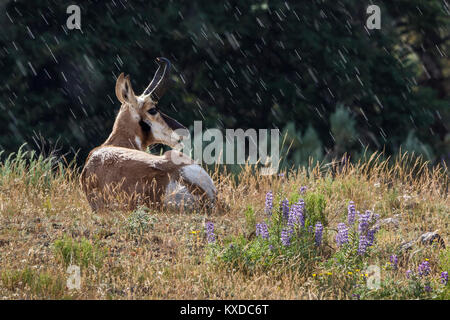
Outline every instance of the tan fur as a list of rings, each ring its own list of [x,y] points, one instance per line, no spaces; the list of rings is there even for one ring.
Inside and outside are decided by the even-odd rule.
[[[183,168],[194,163],[190,158],[176,151],[170,151],[161,156],[152,155],[143,151],[149,146],[156,143],[162,143],[173,146],[178,138],[170,138],[173,132],[160,114],[152,115],[148,114],[148,110],[155,107],[155,103],[147,96],[135,97],[128,77],[124,78],[122,73],[117,80],[116,89],[116,94],[122,105],[114,124],[112,131],[106,142],[91,151],[86,160],[80,179],[81,186],[93,210],[99,210],[111,207],[125,207],[133,209],[142,204],[147,206],[161,203],[170,182],[179,182],[187,188],[191,194],[203,197],[206,192],[199,186],[204,184],[186,180],[183,176]],[[149,131],[145,131],[138,122],[147,121],[151,126]],[[179,161],[175,164],[172,156],[178,156]],[[159,128],[161,132],[155,137],[155,128]],[[214,201],[210,196],[209,200]],[[210,178],[206,174],[206,179]]]

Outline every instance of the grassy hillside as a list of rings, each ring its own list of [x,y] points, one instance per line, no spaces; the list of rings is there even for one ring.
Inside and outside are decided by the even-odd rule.
[[[73,298],[78,299],[210,299],[450,299],[450,292],[443,273],[450,271],[450,251],[442,245],[448,245],[450,206],[447,169],[429,167],[420,161],[404,155],[388,163],[374,156],[361,163],[343,166],[317,165],[272,176],[260,176],[250,167],[245,167],[236,182],[230,175],[215,173],[214,178],[218,186],[220,206],[213,211],[185,214],[142,208],[133,212],[92,212],[78,184],[78,169],[73,166],[20,151],[0,164],[0,298],[21,299]],[[81,289],[69,290],[66,286],[70,264],[81,267]],[[418,239],[424,232],[437,231],[442,240],[412,243],[410,249],[401,248],[403,243]],[[367,288],[367,278],[373,279],[369,265],[380,267],[381,288],[376,290]],[[355,221],[349,224],[354,210],[349,201],[354,201]],[[339,230],[340,247],[335,239]],[[271,208],[269,190],[273,197]]]

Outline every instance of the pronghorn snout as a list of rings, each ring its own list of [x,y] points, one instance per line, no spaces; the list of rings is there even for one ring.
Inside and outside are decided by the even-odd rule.
[[[183,126],[173,119],[162,113],[159,112],[153,116],[145,115],[143,121],[149,127],[152,138],[153,143],[159,143],[167,145],[173,148],[180,148],[183,137],[189,134],[188,130]]]

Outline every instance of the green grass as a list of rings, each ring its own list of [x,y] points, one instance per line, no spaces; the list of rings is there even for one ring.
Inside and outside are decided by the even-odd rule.
[[[92,244],[87,238],[83,238],[78,242],[66,234],[63,238],[54,242],[54,252],[58,260],[60,260],[65,267],[72,265],[77,265],[83,268],[87,268],[91,266],[100,269],[103,265],[103,261],[106,255],[106,249],[102,248],[96,243]]]
[[[65,280],[60,276],[55,276],[48,272],[40,272],[27,267],[21,270],[5,270],[1,272],[1,282],[4,287],[11,292],[19,290],[23,292],[28,292],[35,296],[47,299],[65,298],[66,293],[65,286]]]

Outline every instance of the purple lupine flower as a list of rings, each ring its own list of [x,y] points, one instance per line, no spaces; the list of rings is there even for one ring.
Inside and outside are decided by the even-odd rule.
[[[306,209],[305,201],[303,199],[299,199],[297,203],[300,207],[301,215],[301,223],[303,229],[305,226],[305,207]]]
[[[406,277],[409,279],[410,278],[412,274],[412,270],[408,269],[406,272]]]
[[[424,289],[426,292],[431,292],[432,290],[431,286],[430,285],[426,285],[425,284]]]
[[[371,223],[375,223],[380,215],[374,215],[370,210],[366,210],[365,213],[361,214],[358,211],[359,221],[358,230],[360,237],[364,236],[365,239],[364,244],[364,248],[372,246],[375,240],[375,235],[379,228],[374,226],[375,227],[369,228]]]
[[[296,222],[297,216],[297,208],[296,204],[293,204],[290,208],[288,216],[287,226],[289,231],[292,233]]]
[[[255,230],[256,236],[260,236],[262,232],[261,228],[262,229],[260,224],[258,222],[255,227],[257,229]]]
[[[303,229],[305,225],[305,203],[303,199],[299,199],[298,203],[297,201],[297,206],[299,207],[298,218],[299,224]]]
[[[370,215],[369,218],[369,222],[372,226],[367,232],[367,237],[369,246],[372,246],[375,240],[375,234],[378,232],[379,228],[380,227],[375,225],[379,218],[379,214],[372,213],[371,211],[367,210],[366,213]]]
[[[289,211],[289,201],[286,197],[281,203],[281,209],[283,217],[287,220],[288,219]]]
[[[359,241],[358,252],[358,254],[363,255],[364,255],[368,247],[368,242],[367,238],[365,234],[360,234]]]
[[[348,227],[344,224],[346,223],[339,223],[337,227],[338,231],[338,233],[336,236],[336,240],[337,244],[339,247],[344,244],[348,242]]]
[[[323,225],[319,222],[318,222],[315,227],[315,242],[317,246],[321,246],[320,245],[322,241],[323,231]]]
[[[290,245],[291,235],[291,233],[289,229],[283,228],[281,232],[281,241],[284,246],[288,246]]]
[[[373,241],[373,234],[371,234],[369,239],[368,233],[369,229],[369,227],[370,211],[366,211],[365,213],[361,214],[359,214],[359,223],[358,227],[359,237],[359,241],[358,254],[363,255],[366,251]]]
[[[299,226],[302,228],[304,228],[305,224],[305,219],[304,214],[303,212],[305,211],[301,210],[300,211],[298,215]]]
[[[365,235],[367,234],[369,227],[369,221],[371,213],[371,212],[367,210],[365,213],[361,214],[359,214],[359,219],[358,232]]]
[[[261,222],[263,223],[256,224],[256,234],[257,236],[261,236],[263,240],[264,238],[266,241],[269,237],[269,233],[267,224],[265,222]]]
[[[273,195],[271,191],[270,191],[266,193],[265,202],[265,212],[270,216],[272,214],[273,204]]]
[[[350,227],[354,225],[356,212],[355,206],[353,201],[350,201],[348,207],[348,224]]]
[[[296,203],[292,205],[289,211],[288,224],[287,222],[288,227],[292,229],[293,231],[294,226],[297,225],[303,227],[304,225],[303,205],[301,201],[304,201],[302,200],[301,200]]]
[[[395,254],[390,256],[390,261],[394,269],[397,269],[398,263],[398,258]]]
[[[375,235],[378,230],[378,228],[372,228],[367,231],[367,239],[369,248],[371,246],[372,246],[375,240]]]
[[[302,186],[299,191],[300,194],[304,194],[306,192],[307,188],[306,186]]]
[[[305,203],[303,199],[301,198],[300,198],[297,203],[301,208],[302,211],[304,211],[305,207]]]
[[[418,272],[420,276],[426,276],[431,273],[431,269],[428,261],[423,261],[419,266],[418,268]]]
[[[447,271],[443,271],[441,274],[440,279],[441,279],[441,283],[445,285],[447,285],[448,281],[448,273]]]
[[[215,241],[214,226],[213,222],[206,222],[206,226],[205,226],[207,238],[208,243],[214,243]]]

